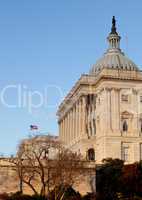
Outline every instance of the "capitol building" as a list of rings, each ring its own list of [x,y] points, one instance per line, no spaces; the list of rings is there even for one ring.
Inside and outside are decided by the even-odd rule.
[[[127,163],[132,163],[136,161],[142,160],[142,73],[139,67],[124,54],[120,47],[120,42],[121,38],[116,29],[116,24],[115,17],[112,18],[112,27],[107,39],[109,46],[108,48],[101,58],[93,65],[88,74],[82,75],[60,105],[57,113],[59,126],[59,138],[66,146],[72,150],[82,154],[86,160],[96,161],[96,163],[101,163],[102,159],[107,158],[118,158],[123,160]]]

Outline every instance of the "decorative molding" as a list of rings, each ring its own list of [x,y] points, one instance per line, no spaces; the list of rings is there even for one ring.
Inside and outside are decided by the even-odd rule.
[[[128,111],[123,111],[121,114],[121,119],[132,119],[133,117],[133,113],[132,113]]]

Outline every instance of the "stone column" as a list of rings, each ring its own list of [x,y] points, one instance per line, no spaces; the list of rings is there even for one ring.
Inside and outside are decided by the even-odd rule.
[[[115,106],[116,116],[116,130],[118,133],[119,135],[121,130],[120,125],[120,121],[121,123],[120,118],[120,89],[118,88],[116,89],[115,90],[115,99],[116,105],[115,103],[116,108]]]
[[[111,122],[112,126],[112,131],[115,132],[115,135],[119,135],[120,131],[119,129],[120,123],[120,119],[119,106],[119,102],[120,104],[119,99],[119,89],[115,88],[113,88],[111,92],[111,106],[110,104],[111,108],[111,118],[112,124]]]
[[[64,117],[62,120],[62,131],[63,139],[63,143],[65,141],[64,128]]]
[[[67,144],[69,144],[69,113],[67,113],[67,123],[66,134],[66,139],[67,137],[66,141],[67,139]]]
[[[69,129],[70,131],[69,126],[70,126],[69,121],[69,116],[70,118],[69,114],[69,110],[67,113],[67,144],[69,144],[70,140],[69,136],[70,138],[70,134]]]
[[[89,93],[89,101],[90,103],[88,107],[88,114],[87,119],[88,117],[87,122],[88,128],[88,132],[89,138],[92,134],[91,133],[91,96]]]
[[[87,129],[88,133],[88,137],[90,137],[90,129],[89,125],[90,111],[90,104],[89,106],[87,102],[87,107],[86,120]],[[91,98],[89,97],[88,97],[89,99]],[[87,99],[87,101],[88,101],[88,100]]]
[[[96,135],[96,119],[95,118],[96,116],[95,116],[95,107],[96,106],[95,103],[96,103],[95,98],[96,98],[95,95],[93,95],[93,102],[92,102],[92,130],[93,130],[93,136],[95,136]],[[95,119],[95,122],[94,122]],[[95,124],[94,124],[95,123]]]
[[[72,119],[72,139],[74,142],[75,138],[75,108],[73,104],[73,108]]]
[[[73,109],[71,109],[71,113],[70,124],[70,140],[72,144],[73,138]]]
[[[82,138],[83,127],[82,120],[83,122],[82,118],[83,120],[83,103],[82,98],[81,96],[80,103],[80,116],[81,114],[80,119],[80,131],[81,133],[80,134]]]
[[[79,101],[78,99],[77,106],[77,141],[79,139],[80,135],[80,106]]]
[[[106,94],[106,105],[105,114],[106,128],[107,130],[105,131],[109,132],[112,131],[112,125],[111,127],[112,123],[111,118],[112,118],[111,113],[111,102],[112,104],[111,99],[111,89],[109,88],[105,88]]]
[[[70,141],[70,137],[69,139],[70,135],[70,127],[69,118],[70,116],[68,111],[67,116],[68,122],[67,135],[67,143],[68,145]]]
[[[68,143],[70,144],[71,142],[71,109],[69,112],[69,119],[68,117],[69,122],[68,120],[69,125],[68,129],[69,133],[68,132],[69,138],[68,137],[69,141]]]
[[[82,138],[87,138],[86,127],[86,98],[84,95],[82,98]]]
[[[75,140],[77,140],[78,136],[78,102],[76,102],[76,116],[75,123],[76,127],[75,130],[76,128],[75,136]]]
[[[64,141],[63,128],[63,120],[62,118],[61,125],[61,129],[62,141]]]
[[[77,134],[77,104],[75,102],[75,131],[74,138],[76,142]]]
[[[66,143],[66,116],[64,116],[64,140]]]
[[[134,113],[132,121],[132,131],[131,129],[132,133],[131,131],[132,136],[139,136],[139,132],[140,130],[139,128],[140,126],[139,127],[140,123],[139,119],[140,121],[139,116],[139,111],[138,107],[140,106],[138,106],[140,102],[140,99],[138,97],[138,90],[134,89],[133,88],[133,94],[132,92],[133,96],[133,99],[132,97],[133,101],[132,103],[133,105]]]
[[[59,131],[59,137],[62,141],[62,123],[61,119],[58,123]]]
[[[116,120],[116,116],[117,118],[116,114],[116,110],[117,108],[116,107],[118,106],[115,96],[115,91],[114,87],[111,91],[111,106],[110,104],[111,108],[111,114],[112,118],[111,116],[112,120],[112,131],[115,132],[117,127]]]
[[[65,124],[63,125],[65,125],[64,129],[65,139],[65,143],[67,143],[67,115],[65,115]]]
[[[80,98],[79,100],[79,116],[78,114],[79,118],[79,139],[81,139],[81,119],[82,121],[81,117],[82,119],[81,112],[81,105],[82,103]]]

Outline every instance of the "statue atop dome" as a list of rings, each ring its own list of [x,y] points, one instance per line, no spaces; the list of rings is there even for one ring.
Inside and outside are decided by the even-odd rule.
[[[112,21],[112,22],[111,34],[117,34],[116,29],[116,23],[115,16],[113,16]]]
[[[115,28],[116,23],[115,16],[113,16],[112,20],[112,24]]]

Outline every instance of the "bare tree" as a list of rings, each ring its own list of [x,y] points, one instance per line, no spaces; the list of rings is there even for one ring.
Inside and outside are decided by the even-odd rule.
[[[56,168],[55,172],[57,173],[54,178],[53,180],[55,181],[54,184],[55,199],[63,199],[65,193],[69,186],[71,187],[75,184],[76,184],[80,183],[81,177],[85,172],[85,164],[83,160],[82,159],[81,155],[64,148],[60,151],[58,153],[56,161]],[[59,191],[58,187],[59,189],[60,187],[60,193]],[[57,187],[57,192],[56,190]]]
[[[83,163],[81,160],[81,156],[66,149],[63,146],[56,138],[49,136],[44,137],[39,135],[38,137],[34,137],[26,141],[27,142],[23,141],[20,143],[18,152],[15,158],[12,158],[12,162],[15,164],[15,168],[17,172],[20,181],[20,191],[23,192],[23,183],[27,184],[32,190],[35,194],[39,194],[44,196],[59,185],[65,186],[66,185],[73,185],[79,176],[80,173],[83,168]],[[38,184],[38,188],[36,187]],[[63,193],[64,195],[64,190]]]

